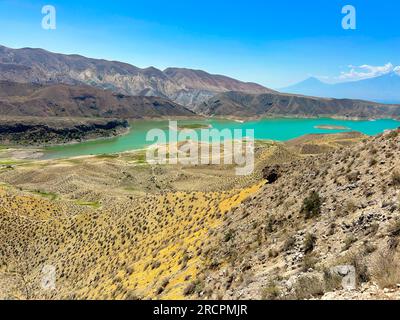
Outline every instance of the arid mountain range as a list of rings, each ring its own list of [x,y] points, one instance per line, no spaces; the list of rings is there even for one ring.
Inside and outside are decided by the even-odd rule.
[[[92,59],[77,55],[68,55],[52,53],[44,50],[27,48],[19,49],[11,49],[0,45],[0,80],[6,80],[14,82],[44,83],[85,84],[105,89],[110,89],[115,92],[135,96],[154,96],[166,98],[186,106],[193,106],[208,99],[217,93],[231,91],[243,91],[253,93],[264,93],[273,91],[260,85],[252,83],[245,83],[225,76],[209,74],[203,71],[196,70],[172,68],[162,71],[152,67],[143,69],[121,62]]]
[[[275,93],[257,94],[251,94],[240,92],[228,92],[219,94],[210,99],[206,102],[198,106],[195,111],[202,114],[210,116],[254,117],[276,116],[315,117],[327,116],[330,117],[367,118],[396,118],[400,117],[400,105],[388,105],[359,100],[343,99],[334,99],[311,97],[295,95]]]
[[[10,116],[92,117],[115,118],[137,118],[175,116],[192,116],[196,114],[207,116],[236,117],[292,116],[299,117],[312,117],[321,116],[355,118],[400,118],[400,106],[359,100],[322,98],[280,93],[254,83],[246,83],[221,75],[212,75],[204,71],[178,68],[169,68],[163,71],[152,67],[143,69],[121,62],[92,59],[77,55],[66,55],[53,53],[40,49],[11,49],[0,46],[0,114]]]

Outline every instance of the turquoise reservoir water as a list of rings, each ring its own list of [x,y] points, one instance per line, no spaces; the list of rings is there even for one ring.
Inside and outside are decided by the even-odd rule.
[[[372,121],[356,121],[327,119],[288,119],[266,119],[241,123],[233,121],[212,119],[195,121],[191,120],[179,121],[179,126],[182,127],[198,124],[206,126],[210,126],[215,129],[227,129],[231,130],[238,129],[254,129],[255,137],[258,140],[266,140],[285,141],[299,137],[306,134],[317,133],[332,133],[352,131],[357,131],[371,136],[379,134],[388,129],[394,129],[400,126],[400,121],[387,119]],[[140,149],[142,149],[154,143],[154,141],[146,141],[146,136],[150,129],[159,129],[169,132],[169,125],[168,121],[136,121],[131,123],[131,129],[129,133],[123,136],[114,138],[61,146],[50,147],[46,149],[45,158],[62,158],[89,155],[109,154]],[[338,130],[318,129],[317,126],[337,126],[349,128],[345,130]]]

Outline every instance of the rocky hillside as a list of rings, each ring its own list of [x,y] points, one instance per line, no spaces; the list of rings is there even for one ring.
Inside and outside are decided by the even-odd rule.
[[[77,55],[66,55],[53,53],[40,49],[25,48],[21,49],[12,49],[0,46],[0,80],[6,80],[14,82],[43,83],[86,84],[97,87],[108,89],[127,95],[154,96],[168,98],[178,103],[191,107],[210,98],[217,93],[233,90],[238,90],[253,93],[271,92],[272,91],[259,85],[251,83],[246,83],[227,77],[216,75],[212,75],[202,71],[183,69],[169,69],[162,71],[152,67],[143,69],[121,62],[92,59]]]
[[[196,289],[189,291],[189,296],[234,299],[309,299],[313,298],[334,299],[399,299],[400,268],[400,129],[372,138],[351,147],[282,164],[266,166],[264,176],[267,182],[263,189],[228,214],[224,223],[214,232],[220,240],[206,250],[208,265],[196,282]],[[349,271],[348,267],[336,269],[336,266],[354,266],[357,289],[349,294],[342,290],[342,279]]]
[[[64,118],[49,118],[19,117],[7,118],[2,117],[0,120],[0,145],[27,145],[31,146],[40,145],[59,144],[75,142],[79,142],[84,140],[108,137],[112,137],[122,133],[128,129],[129,125],[126,120],[102,119],[86,119]]]
[[[273,116],[300,116],[298,117],[311,116],[349,117],[356,118],[400,118],[400,105],[388,105],[365,101],[344,99],[328,99],[275,93],[257,94],[248,94],[240,92],[228,92],[219,94],[213,97],[206,102],[198,106],[195,111],[202,114],[210,116],[252,117]]]
[[[60,117],[89,117],[134,119],[147,118],[156,118],[172,116],[192,117],[194,113],[182,106],[163,98],[138,96],[134,97],[121,94],[114,93],[108,90],[104,90],[84,85],[68,85],[62,84],[56,85],[50,85],[19,83],[4,81],[0,81],[0,115],[13,116]]]

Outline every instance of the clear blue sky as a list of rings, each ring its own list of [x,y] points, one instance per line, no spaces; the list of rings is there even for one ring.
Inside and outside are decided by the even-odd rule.
[[[363,65],[382,66],[390,62],[395,66],[400,65],[400,1],[396,0],[278,0],[258,0],[234,1],[204,0],[200,1],[162,0],[137,1],[53,0],[40,1],[34,0],[0,0],[0,44],[15,48],[26,47],[40,47],[52,51],[64,53],[77,53],[92,57],[124,61],[140,67],[154,66],[161,69],[172,66],[203,69],[212,73],[224,74],[244,80],[258,82],[264,85],[277,88],[299,81],[312,75],[332,81],[342,72],[347,72],[349,65],[359,66]],[[49,3],[57,8],[57,30],[50,31],[41,29],[41,7]],[[341,8],[348,3],[357,8],[357,30],[343,30],[341,26]]]

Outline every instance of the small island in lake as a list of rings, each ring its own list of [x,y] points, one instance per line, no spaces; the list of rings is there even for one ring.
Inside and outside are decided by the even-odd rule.
[[[320,126],[315,126],[316,129],[331,130],[348,130],[351,128],[343,126],[329,125],[318,125]]]
[[[178,129],[181,130],[195,130],[204,129],[208,129],[212,128],[212,126],[207,124],[186,124],[182,125],[179,125]]]

